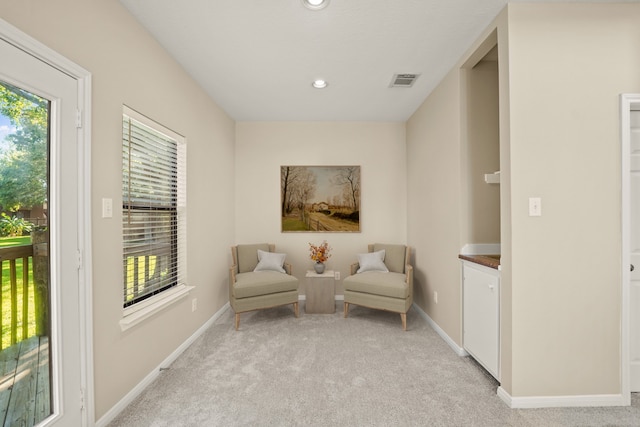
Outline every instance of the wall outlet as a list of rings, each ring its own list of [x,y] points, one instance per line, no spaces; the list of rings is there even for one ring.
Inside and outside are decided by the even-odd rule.
[[[340,280],[340,273],[339,271],[335,271],[334,274],[335,281],[336,280]]]
[[[102,218],[112,218],[113,216],[113,202],[111,198],[102,198]]]
[[[438,295],[437,291],[434,291],[434,301],[437,305],[438,301]]]
[[[197,309],[197,298],[193,298],[195,299],[192,299],[192,312],[195,312]]]

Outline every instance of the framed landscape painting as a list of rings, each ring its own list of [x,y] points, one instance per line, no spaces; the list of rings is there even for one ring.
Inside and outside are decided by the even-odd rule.
[[[281,166],[281,216],[282,232],[360,232],[360,193],[361,189],[360,172],[360,166]]]

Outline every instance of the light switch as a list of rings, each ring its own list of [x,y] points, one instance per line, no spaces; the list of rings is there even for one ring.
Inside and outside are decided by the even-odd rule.
[[[529,216],[541,216],[541,198],[537,197],[530,197],[529,200]]]
[[[111,218],[113,215],[113,210],[112,199],[110,198],[103,198],[102,201],[102,217],[105,218]]]

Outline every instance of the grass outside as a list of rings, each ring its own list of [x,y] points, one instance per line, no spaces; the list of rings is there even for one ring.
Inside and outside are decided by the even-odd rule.
[[[127,257],[126,274],[125,295],[126,301],[124,302],[129,302],[144,291],[146,282],[146,277],[153,278],[154,274],[156,274],[156,266],[159,266],[159,256],[147,255],[149,270],[147,274],[145,257]],[[165,270],[157,273],[158,277],[162,278],[166,277],[167,273]],[[156,284],[158,281],[150,280],[151,284]],[[135,283],[138,283],[138,288],[136,293]],[[136,259],[137,261],[137,278],[136,275]]]
[[[18,237],[6,237],[0,238],[0,248],[3,247],[15,246],[24,245],[30,244],[31,242],[30,236],[22,236]]]
[[[22,305],[24,300],[23,287],[23,263],[21,259],[16,260],[16,274],[18,291],[17,296],[18,318],[18,323],[17,340],[20,341],[29,337],[35,335],[35,317],[34,288],[32,266],[32,258],[29,258],[28,287],[27,286],[28,297],[28,315],[26,320],[28,324],[28,331],[27,336],[22,336],[22,327],[24,320],[22,317]],[[10,268],[9,261],[2,261],[1,302],[0,306],[1,336],[1,348],[8,348],[11,344],[11,295]],[[30,244],[31,241],[29,236],[22,237],[0,238],[0,248],[5,247]]]

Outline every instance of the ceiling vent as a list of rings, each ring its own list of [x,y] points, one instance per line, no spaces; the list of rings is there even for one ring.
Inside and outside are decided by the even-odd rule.
[[[419,74],[395,74],[392,79],[391,83],[389,87],[403,87],[407,88],[412,87],[414,83],[419,76]]]

